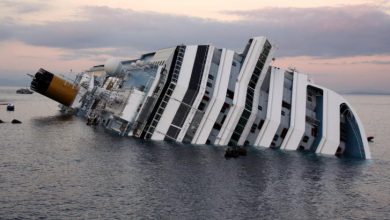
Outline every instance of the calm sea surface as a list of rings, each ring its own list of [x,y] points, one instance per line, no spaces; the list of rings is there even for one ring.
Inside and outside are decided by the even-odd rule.
[[[346,97],[357,111],[364,124],[367,135],[375,135],[375,142],[370,144],[373,160],[349,160],[292,151],[285,151],[266,149],[250,149],[248,156],[237,159],[224,160],[224,148],[208,146],[196,146],[162,142],[155,142],[116,137],[106,133],[101,129],[93,129],[85,125],[85,122],[75,117],[64,117],[59,114],[57,104],[40,95],[17,95],[14,88],[4,88],[0,89],[0,102],[13,102],[16,107],[16,112],[7,112],[5,106],[0,106],[0,119],[9,123],[14,118],[21,120],[23,124],[0,123],[0,219],[139,219],[301,219],[390,219],[390,96],[350,96]]]

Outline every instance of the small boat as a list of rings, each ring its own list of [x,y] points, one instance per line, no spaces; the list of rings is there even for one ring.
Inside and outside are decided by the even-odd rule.
[[[8,104],[7,107],[7,111],[14,111],[15,110],[15,106],[12,104]]]
[[[20,94],[31,94],[34,92],[26,88],[22,88],[15,91],[17,92],[15,93]]]

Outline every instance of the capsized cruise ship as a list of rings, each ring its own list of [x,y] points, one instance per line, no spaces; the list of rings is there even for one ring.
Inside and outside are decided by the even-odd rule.
[[[270,65],[273,59],[274,47],[265,37],[254,37],[248,41],[242,53],[224,48],[220,49],[210,45],[181,45],[142,55],[139,59],[119,61],[110,59],[105,64],[96,66],[78,75],[73,83],[42,69],[36,73],[31,83],[31,89],[62,104],[60,110],[73,113],[86,119],[87,125],[94,126],[100,125],[109,131],[122,136],[132,136],[137,138],[157,140],[167,140],[202,145],[270,147],[279,149],[308,151],[323,154],[367,159],[371,157],[368,143],[362,124],[353,108],[343,97],[332,91],[314,83],[307,76],[292,69],[283,69]]]

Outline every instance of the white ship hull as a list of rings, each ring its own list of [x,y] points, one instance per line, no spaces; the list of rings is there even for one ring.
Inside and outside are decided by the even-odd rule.
[[[32,83],[32,89],[63,104],[65,109],[70,109],[80,116],[86,117],[89,125],[100,124],[109,130],[119,135],[156,140],[168,140],[196,144],[210,144],[224,146],[240,146],[269,147],[290,150],[303,150],[329,155],[338,155],[367,159],[371,157],[367,139],[361,122],[353,109],[343,97],[328,89],[317,85],[310,81],[306,75],[293,70],[285,70],[271,66],[273,55],[273,47],[266,38],[262,37],[251,38],[242,54],[228,49],[219,49],[209,45],[178,46],[143,55],[138,59],[118,62],[109,61],[104,65],[96,66],[78,76],[75,83],[70,86],[66,82],[62,85],[59,77],[41,69],[36,75]]]

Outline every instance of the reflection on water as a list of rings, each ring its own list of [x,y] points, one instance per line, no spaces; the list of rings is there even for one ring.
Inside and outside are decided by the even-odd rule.
[[[55,104],[37,95],[29,96],[10,97],[16,105],[17,111],[10,114],[0,108],[0,119],[7,120],[14,118],[22,119],[23,124],[15,125],[8,123],[0,124],[0,218],[53,218],[60,219],[111,218],[130,219],[143,217],[153,219],[165,218],[184,219],[320,219],[351,218],[384,219],[388,217],[388,208],[390,191],[389,154],[383,154],[382,158],[369,161],[346,159],[339,159],[307,153],[264,149],[250,149],[247,156],[236,159],[224,160],[224,148],[208,146],[197,146],[174,143],[146,141],[113,136],[98,128],[86,127],[85,122],[75,117],[60,115]]]
[[[75,120],[75,117],[72,115],[60,114],[58,115],[46,116],[36,117],[30,120],[34,123],[41,124],[51,124],[53,122],[70,121]]]

